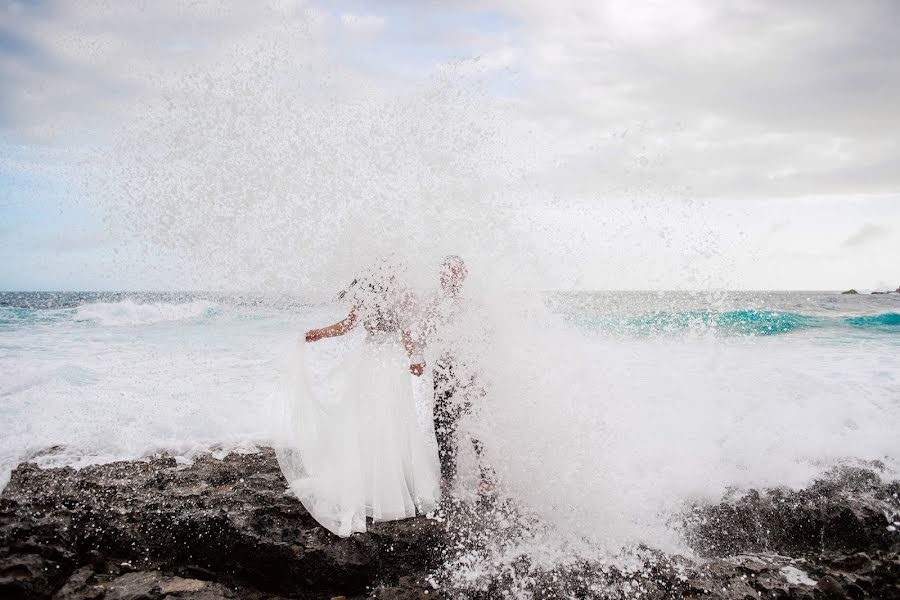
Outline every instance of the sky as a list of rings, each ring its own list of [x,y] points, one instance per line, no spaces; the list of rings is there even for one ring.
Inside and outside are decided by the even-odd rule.
[[[321,236],[294,247],[271,214],[282,214],[308,230],[331,218],[347,241],[370,229],[353,220],[354,207],[334,209],[342,194],[366,199],[368,208],[393,201],[376,188],[394,190],[397,210],[375,220],[381,230],[392,227],[400,213],[428,211],[440,202],[443,219],[485,219],[467,250],[488,255],[492,227],[506,254],[534,255],[532,283],[540,287],[592,289],[895,289],[900,283],[900,6],[892,1],[557,1],[406,2],[402,0],[314,2],[57,2],[0,2],[0,289],[136,289],[287,286],[282,263],[335,252]],[[374,172],[373,152],[392,155],[380,168],[406,165],[391,176]],[[308,165],[308,172],[271,171],[272,161]],[[459,155],[459,164],[436,163],[422,154]],[[445,106],[457,84],[461,106]],[[425,225],[415,243],[427,246],[431,237]],[[312,199],[330,197],[332,214]],[[458,182],[469,171],[479,187]],[[425,206],[405,195],[429,197]],[[443,185],[455,194],[427,191]],[[430,173],[431,183],[409,175]]]

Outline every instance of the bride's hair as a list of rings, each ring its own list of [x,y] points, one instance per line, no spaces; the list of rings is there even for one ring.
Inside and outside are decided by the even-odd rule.
[[[351,282],[346,289],[340,291],[337,295],[337,300],[343,300],[353,289],[359,282],[359,278],[354,278]]]
[[[361,274],[353,279],[348,286],[337,295],[337,300],[342,300],[349,294],[354,294],[358,296],[377,297],[388,296],[395,292],[399,292],[403,286],[400,281],[400,276],[405,269],[405,265],[397,260],[387,257],[376,261]]]

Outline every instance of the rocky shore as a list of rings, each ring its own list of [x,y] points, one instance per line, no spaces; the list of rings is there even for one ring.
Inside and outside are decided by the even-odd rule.
[[[881,291],[875,290],[869,293],[871,295],[881,295],[900,294],[900,286],[895,290]],[[854,287],[845,291],[841,292],[841,294],[846,295],[856,295],[861,294]]]
[[[458,578],[460,559],[490,562],[490,551],[537,526],[509,504],[452,502],[437,517],[373,524],[368,532],[341,540],[317,525],[296,499],[285,493],[285,484],[271,450],[253,454],[230,454],[220,461],[207,455],[186,466],[166,457],[73,469],[41,469],[31,463],[18,466],[0,498],[0,599],[110,600],[173,599],[381,598],[386,599],[537,597],[541,598],[900,598],[900,482],[883,482],[877,469],[844,468],[800,491],[752,491],[711,506],[686,507],[682,527],[696,557],[665,556],[648,548],[634,550],[639,564],[626,568],[588,560],[549,568],[536,566],[526,554],[498,569],[482,568],[476,577]]]

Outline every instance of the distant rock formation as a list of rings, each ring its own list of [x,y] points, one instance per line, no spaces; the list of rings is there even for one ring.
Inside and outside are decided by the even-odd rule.
[[[417,518],[371,525],[366,533],[340,539],[316,524],[296,498],[289,496],[272,450],[255,454],[231,454],[220,460],[204,455],[188,466],[166,457],[72,469],[41,469],[31,463],[18,466],[0,497],[0,598],[44,600],[219,600],[226,599],[261,600],[330,598],[399,600],[492,599],[507,597],[674,600],[681,598],[732,600],[751,598],[900,598],[900,482],[884,483],[873,469],[844,468],[803,490],[750,491],[710,506],[685,507],[683,526],[686,540],[704,561],[643,549],[638,568],[586,561],[552,565],[523,554],[498,563],[493,549],[529,548],[542,526],[506,501],[446,501],[439,519]]]
[[[890,291],[892,290],[884,291],[872,291],[871,294],[874,295],[879,295],[896,294],[900,294],[900,288],[899,286],[896,290]]]
[[[841,293],[843,294],[847,294],[854,295],[860,293],[855,289],[850,289]]]

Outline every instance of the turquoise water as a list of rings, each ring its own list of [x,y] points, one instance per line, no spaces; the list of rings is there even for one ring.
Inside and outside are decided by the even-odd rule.
[[[622,292],[618,293],[568,294],[556,296],[553,300],[554,308],[575,325],[590,331],[639,336],[698,334],[729,336],[766,336],[796,334],[826,338],[846,336],[858,338],[871,335],[883,340],[888,336],[900,336],[900,294],[852,296],[826,292],[743,292],[708,294]]]
[[[635,334],[653,334],[689,331],[707,331],[730,335],[771,335],[784,334],[805,329],[817,329],[836,330],[848,328],[874,333],[900,334],[900,313],[892,312],[866,316],[844,317],[832,317],[814,316],[787,312],[752,310],[732,311],[692,311],[676,313],[656,313],[616,319],[601,316],[593,317],[572,317],[572,322],[585,328]]]

